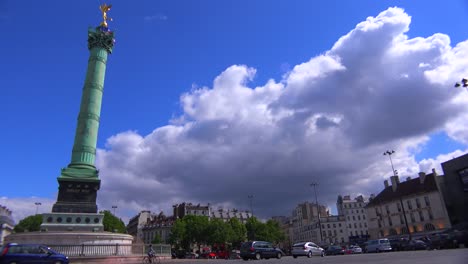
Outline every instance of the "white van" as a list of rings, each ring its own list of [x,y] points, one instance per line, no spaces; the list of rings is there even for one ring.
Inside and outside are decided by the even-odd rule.
[[[383,238],[381,239],[371,240],[367,241],[367,244],[365,248],[365,252],[368,253],[373,252],[380,253],[378,252],[392,251],[392,249],[389,241],[387,238]]]

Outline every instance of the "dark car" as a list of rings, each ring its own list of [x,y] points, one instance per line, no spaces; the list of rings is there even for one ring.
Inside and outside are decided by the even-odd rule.
[[[44,245],[38,244],[25,244],[9,243],[2,248],[0,258],[0,264],[21,263],[37,263],[68,264],[69,262],[68,257],[62,254],[56,252]]]
[[[245,260],[254,259],[258,260],[263,259],[276,258],[280,259],[285,254],[282,250],[273,246],[272,243],[264,241],[251,241],[245,242],[241,245],[240,253],[240,257]]]
[[[394,239],[389,239],[390,244],[393,251],[399,251],[403,250],[404,246],[407,244],[409,240],[405,238],[392,238]]]
[[[415,239],[414,240],[410,240],[408,243],[403,246],[403,250],[424,250],[429,249],[427,244],[424,241]]]
[[[325,255],[343,255],[345,254],[345,250],[340,246],[334,245],[330,245],[325,251]]]

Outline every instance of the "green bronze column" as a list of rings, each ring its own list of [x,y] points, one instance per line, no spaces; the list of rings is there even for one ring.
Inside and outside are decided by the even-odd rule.
[[[95,166],[95,162],[97,139],[99,126],[104,83],[105,73],[108,54],[111,54],[114,43],[114,33],[108,29],[105,19],[98,28],[88,28],[88,48],[90,51],[87,70],[81,101],[70,164],[66,168],[62,169],[61,174],[58,178],[59,186],[59,192],[57,200],[53,207],[52,212],[69,213],[97,213],[97,208],[96,201],[97,191],[100,187],[100,182],[98,171]]]

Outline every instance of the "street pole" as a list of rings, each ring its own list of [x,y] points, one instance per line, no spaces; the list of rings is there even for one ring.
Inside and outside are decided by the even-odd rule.
[[[36,211],[35,215],[39,214],[38,213],[38,209],[40,205],[41,205],[43,204],[39,202],[35,202],[36,207]]]
[[[399,196],[400,203],[402,210],[405,222],[406,230],[407,228],[409,240],[412,238],[407,219],[406,212],[404,206],[403,201],[401,196]],[[393,150],[388,150],[382,154],[384,155],[388,155],[390,160],[391,165],[393,174],[393,176],[397,176],[397,172],[394,168],[392,160],[391,155],[395,153],[395,151]]]
[[[253,204],[252,206],[253,202],[253,195],[248,195],[250,206],[251,215],[252,217],[254,216],[253,211]]]
[[[314,187],[315,198],[317,211],[317,215],[319,228],[320,234],[320,239],[321,243],[323,242],[322,227],[321,228],[320,216],[320,212],[318,202],[316,189],[316,185],[318,185],[318,183],[314,182],[310,184],[310,185]]]
[[[113,212],[114,217],[116,214],[115,215],[116,211],[116,208],[119,208],[115,205],[112,206]]]

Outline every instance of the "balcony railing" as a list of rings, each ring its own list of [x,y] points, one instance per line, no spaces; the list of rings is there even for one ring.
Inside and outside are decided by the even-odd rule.
[[[65,245],[49,245],[49,247],[58,252],[70,257],[89,256],[141,256],[146,255],[149,245],[139,244],[132,244],[128,245],[122,244],[106,244],[92,245],[94,244]],[[152,246],[154,250],[158,256],[169,257],[171,256],[171,246],[167,244],[156,244]]]

